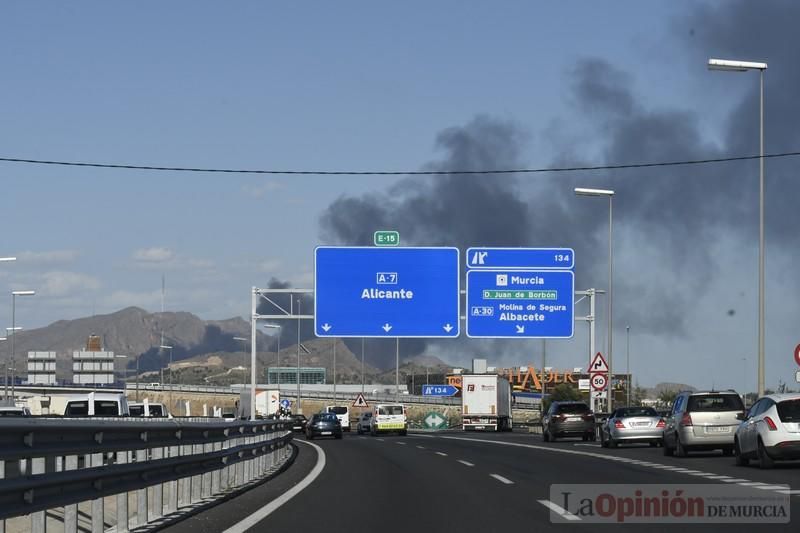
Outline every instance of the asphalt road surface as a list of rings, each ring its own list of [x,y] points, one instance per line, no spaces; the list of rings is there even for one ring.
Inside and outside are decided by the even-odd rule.
[[[800,463],[778,464],[774,470],[735,466],[732,457],[723,457],[719,452],[691,455],[686,458],[664,457],[661,449],[637,445],[608,450],[576,439],[544,444],[539,435],[520,433],[487,434],[449,431],[375,437],[346,434],[343,440],[315,440],[310,444],[302,437],[296,437],[297,461],[283,474],[257,488],[168,528],[175,533],[266,531],[402,532],[429,531],[493,532],[498,531],[637,531],[754,531],[762,526],[772,531],[800,531]],[[591,523],[591,516],[563,513],[563,496],[550,494],[552,484],[599,484],[611,494],[617,494],[609,484],[664,485],[707,485],[693,488],[712,498],[717,490],[748,490],[767,506],[780,497],[790,506],[789,523],[769,524],[762,518],[750,522],[689,524],[656,522],[648,523],[603,524]]]

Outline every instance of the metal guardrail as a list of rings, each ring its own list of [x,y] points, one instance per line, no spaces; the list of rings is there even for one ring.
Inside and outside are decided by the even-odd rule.
[[[278,470],[290,457],[291,428],[283,421],[247,421],[194,418],[165,420],[117,418],[101,419],[47,418],[28,418],[0,419],[0,533],[6,532],[6,518],[30,516],[30,531],[37,533],[46,531],[47,511],[62,507],[65,533],[78,532],[78,505],[91,504],[91,531],[102,532],[107,524],[106,505],[115,507],[108,515],[117,517],[115,528],[119,533],[160,520],[165,516],[231,491]],[[131,496],[135,498],[135,509],[128,509]]]

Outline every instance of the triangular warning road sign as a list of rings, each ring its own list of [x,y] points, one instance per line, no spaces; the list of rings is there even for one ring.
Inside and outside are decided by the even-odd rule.
[[[359,393],[354,401],[353,400],[352,406],[355,407],[367,408],[369,406],[364,397],[363,394]]]
[[[590,373],[599,373],[597,372],[607,373],[609,370],[608,366],[605,360],[600,352],[598,352],[593,359],[590,365],[589,370]]]

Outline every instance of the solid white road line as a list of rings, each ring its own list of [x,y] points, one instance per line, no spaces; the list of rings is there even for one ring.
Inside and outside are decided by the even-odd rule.
[[[794,489],[783,489],[779,490],[775,491],[782,494],[795,495],[800,495],[800,490]]]
[[[296,442],[311,446],[317,451],[317,463],[308,475],[297,484],[277,498],[243,520],[225,530],[224,533],[243,533],[247,530],[255,526],[267,517],[273,512],[289,501],[313,482],[323,470],[326,464],[326,455],[322,448],[313,443],[300,440],[293,440]]]
[[[756,486],[755,488],[762,490],[769,490],[776,491],[777,489],[786,490],[788,486],[784,484],[785,485],[776,485]]]
[[[497,474],[490,474],[490,477],[494,478],[499,481],[505,484],[514,484],[514,482],[504,477]]]
[[[567,511],[563,508],[549,500],[538,500],[538,502],[548,508],[553,512],[559,515],[564,519],[572,521],[581,520],[581,518]]]
[[[748,479],[738,478],[729,478],[731,479],[726,479],[722,480],[723,482],[728,483],[735,483],[746,482],[750,481]]]
[[[441,456],[447,456],[447,453],[436,451],[438,452],[434,452],[437,454]]]
[[[736,483],[743,486],[758,487],[762,486],[766,486],[768,484],[761,482],[754,482],[750,481],[752,482],[742,482]]]
[[[473,467],[474,465],[474,464],[464,460],[458,460],[458,462],[464,465],[469,467]]]

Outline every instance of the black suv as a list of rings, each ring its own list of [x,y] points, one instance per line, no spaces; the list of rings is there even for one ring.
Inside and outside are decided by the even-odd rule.
[[[543,418],[542,427],[543,440],[547,442],[551,441],[555,442],[557,438],[566,437],[581,437],[583,441],[596,441],[595,417],[588,405],[584,402],[574,401],[554,401]]]

